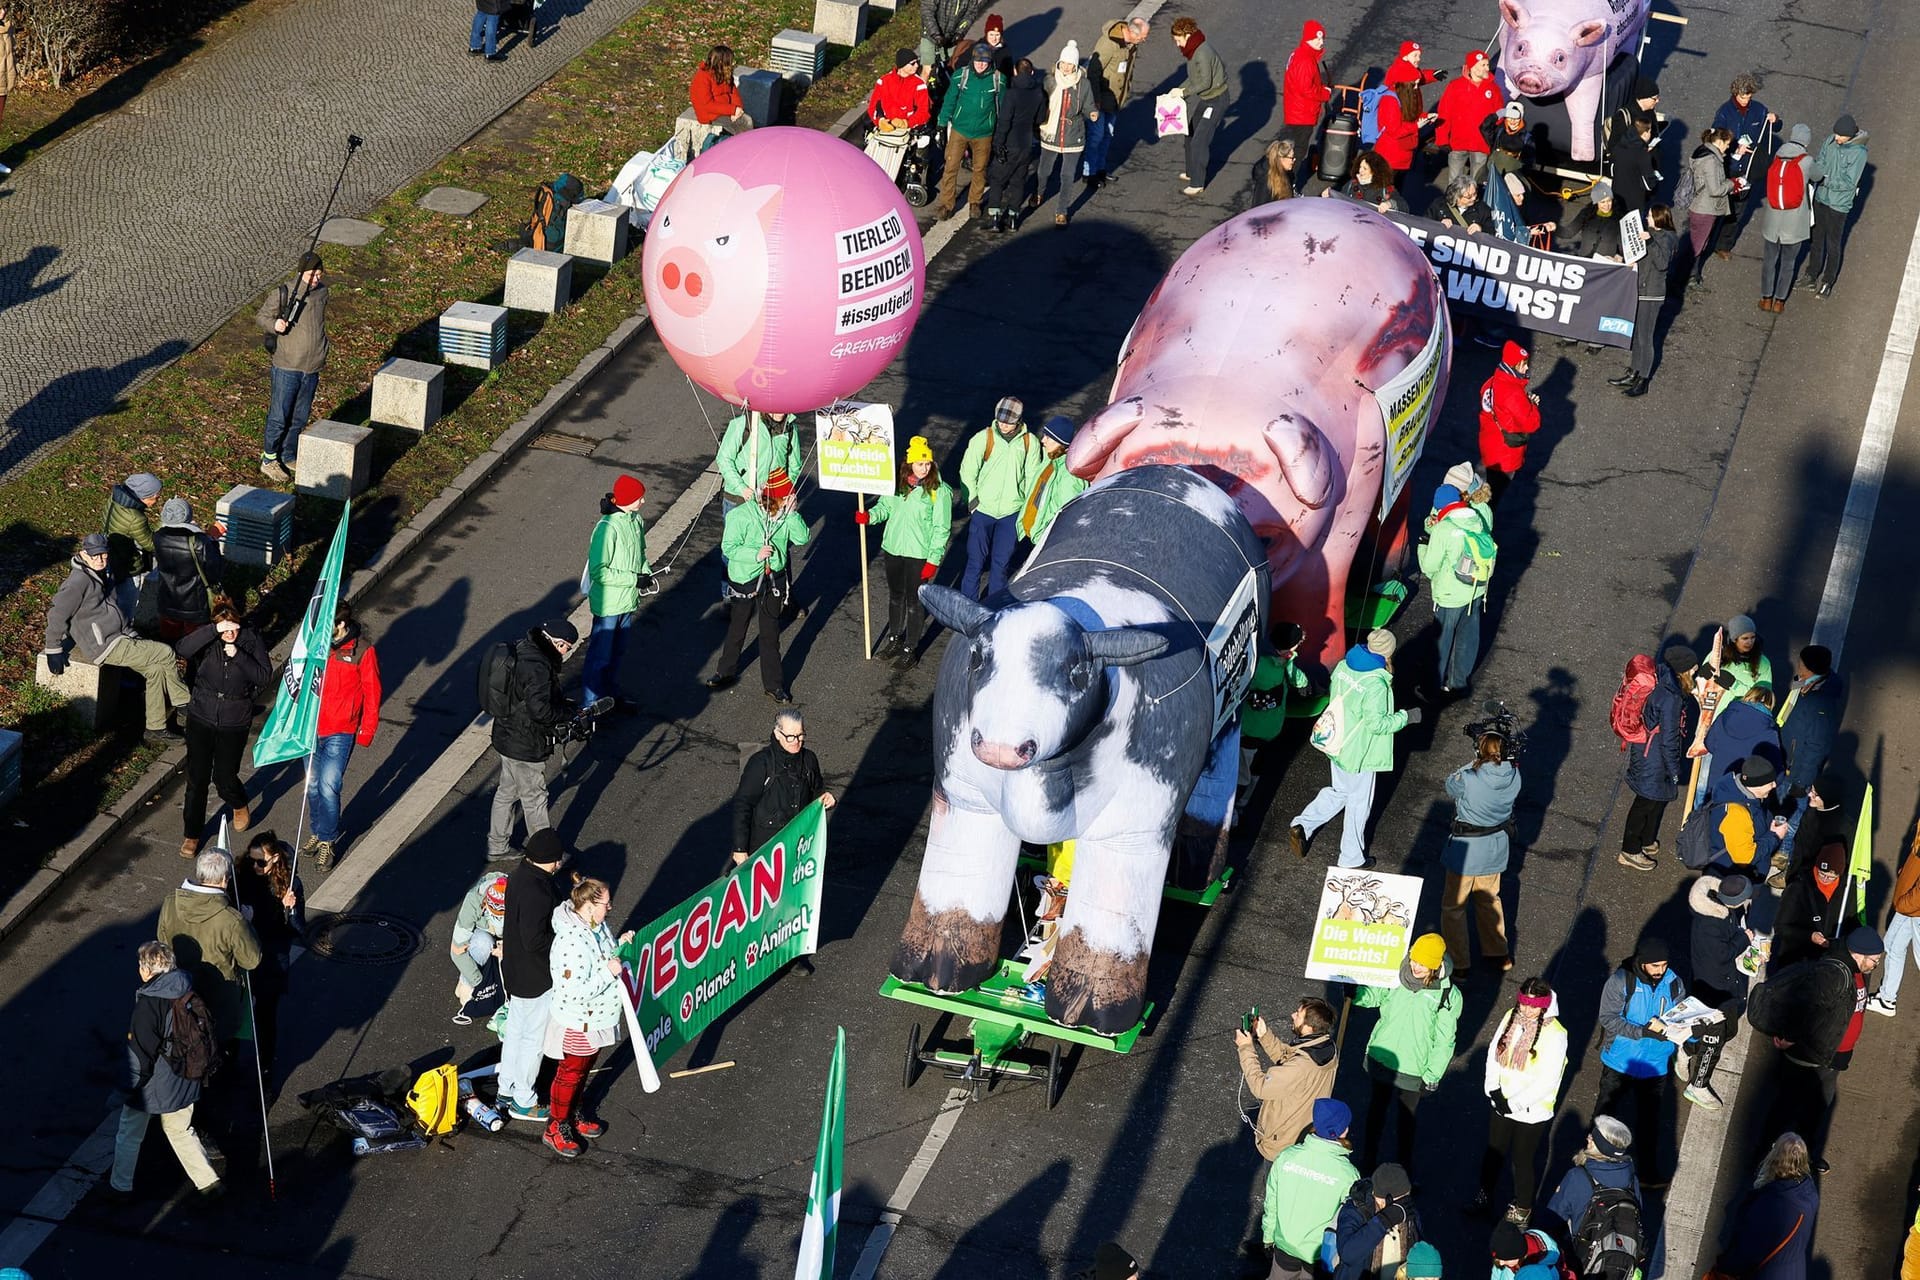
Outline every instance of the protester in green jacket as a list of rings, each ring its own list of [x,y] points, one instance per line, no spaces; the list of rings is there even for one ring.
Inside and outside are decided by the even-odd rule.
[[[1830,297],[1842,264],[1846,225],[1855,202],[1868,159],[1867,131],[1860,128],[1851,113],[1839,117],[1829,138],[1821,145],[1813,167],[1817,182],[1812,201],[1812,238],[1803,284],[1818,281],[1817,297]]]
[[[926,437],[911,437],[894,495],[881,496],[868,511],[856,512],[856,523],[886,523],[882,544],[889,597],[889,625],[874,656],[892,653],[898,666],[913,664],[926,617],[918,595],[919,583],[933,579],[945,554],[952,523],[952,488],[942,482]]]
[[[1398,984],[1392,987],[1362,987],[1354,999],[1356,1007],[1380,1009],[1380,1017],[1368,1042],[1365,1059],[1372,1086],[1363,1152],[1363,1166],[1374,1166],[1387,1115],[1396,1099],[1401,1114],[1397,1131],[1398,1163],[1410,1168],[1412,1164],[1418,1106],[1423,1096],[1436,1090],[1453,1057],[1462,999],[1451,979],[1452,965],[1441,934],[1427,932],[1414,941],[1400,967]]]
[[[1311,683],[1306,673],[1295,664],[1298,648],[1305,636],[1300,624],[1278,620],[1271,625],[1269,635],[1272,651],[1260,653],[1240,713],[1241,741],[1236,816],[1252,786],[1257,753],[1277,738],[1285,726],[1289,695],[1294,692],[1306,693]]]
[[[935,215],[942,220],[952,215],[955,207],[958,175],[963,156],[973,157],[968,199],[970,217],[980,218],[999,105],[1005,86],[1005,76],[991,65],[995,50],[986,41],[976,41],[966,64],[954,75],[945,92],[936,124],[949,130],[945,146],[945,158]]]
[[[966,566],[958,590],[977,599],[981,569],[987,569],[989,595],[998,595],[1006,586],[1006,571],[1017,543],[1019,514],[1039,474],[1044,450],[1023,424],[1024,404],[1018,397],[1006,396],[996,405],[994,425],[976,434],[968,443],[961,466],[960,485],[970,510]]]
[[[801,440],[795,415],[753,412],[736,415],[730,419],[719,446],[716,463],[721,476],[723,507],[730,511],[734,505],[754,500],[775,468],[783,468],[788,476],[798,477],[802,471]]]
[[[1477,663],[1484,604],[1497,551],[1488,523],[1455,485],[1443,484],[1435,490],[1426,541],[1418,547],[1419,566],[1428,579],[1432,601],[1441,629],[1437,659],[1439,684],[1445,696],[1464,691]]]
[[[720,547],[727,566],[730,623],[715,674],[705,682],[709,689],[722,690],[737,682],[739,659],[749,621],[758,615],[759,662],[764,692],[777,703],[792,703],[783,676],[779,646],[779,612],[788,588],[786,574],[790,547],[806,544],[810,535],[806,524],[797,513],[793,483],[784,469],[776,467],[769,475],[759,501],[738,505],[727,514]]]
[[[163,901],[156,931],[158,939],[172,948],[179,968],[190,976],[194,990],[204,1001],[213,1020],[215,1039],[224,1042],[241,1038],[247,1026],[247,990],[243,973],[259,966],[263,955],[257,936],[227,894],[233,867],[231,856],[217,849],[198,852],[189,877]]]
[[[1018,529],[1020,536],[1036,544],[1041,540],[1062,507],[1089,487],[1089,482],[1073,474],[1064,462],[1064,455],[1071,443],[1075,430],[1072,420],[1064,415],[1052,415],[1044,425],[1040,436],[1043,458],[1020,512]]]
[[[584,704],[590,705],[602,696],[617,696],[619,669],[641,596],[656,594],[658,588],[646,554],[645,527],[639,513],[645,494],[645,484],[629,474],[617,477],[611,493],[602,500],[600,518],[592,534],[586,573],[592,624],[582,676]]]
[[[143,472],[130,475],[111,489],[102,522],[102,530],[109,538],[109,569],[116,582],[122,582],[148,571],[154,563],[155,541],[149,511],[159,500],[163,485],[155,475]]]
[[[1312,1132],[1276,1157],[1266,1179],[1261,1237],[1273,1252],[1273,1276],[1310,1280],[1325,1230],[1334,1222],[1351,1186],[1359,1179],[1346,1137],[1352,1119],[1348,1105],[1330,1097],[1314,1102]]]
[[[1365,644],[1353,646],[1331,674],[1328,706],[1314,726],[1310,743],[1329,757],[1331,782],[1290,822],[1289,844],[1295,856],[1304,857],[1308,841],[1319,827],[1345,812],[1338,865],[1355,870],[1373,865],[1374,860],[1365,852],[1364,831],[1373,800],[1376,775],[1393,767],[1393,735],[1406,726],[1421,722],[1421,708],[1394,709],[1391,657],[1398,643],[1391,632],[1378,628],[1369,634]]]

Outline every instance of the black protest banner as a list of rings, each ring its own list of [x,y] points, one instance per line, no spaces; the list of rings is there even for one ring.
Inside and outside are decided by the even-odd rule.
[[[1387,214],[1425,252],[1450,304],[1535,331],[1623,349],[1631,344],[1638,290],[1636,268],[1618,263],[1554,253],[1484,234],[1475,235],[1429,220],[1398,213]]]

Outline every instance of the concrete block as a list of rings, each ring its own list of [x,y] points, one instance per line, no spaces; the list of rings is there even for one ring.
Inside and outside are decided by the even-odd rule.
[[[278,563],[291,545],[294,498],[290,493],[241,484],[231,489],[216,504],[216,518],[226,529],[221,542],[223,556],[231,563],[267,568]]]
[[[371,417],[374,422],[425,432],[441,417],[444,389],[444,367],[436,364],[396,358],[388,361],[373,377]]]
[[[489,370],[504,360],[507,348],[507,311],[506,307],[462,301],[452,304],[440,317],[438,332],[439,353],[448,363]]]
[[[508,262],[505,281],[504,304],[507,308],[552,314],[563,310],[570,300],[572,255],[526,248],[516,252]]]
[[[698,156],[714,136],[720,132],[716,125],[698,122],[694,108],[689,106],[680,113],[675,122],[674,139],[679,155],[688,160]]]
[[[76,654],[69,650],[67,665],[58,677],[49,671],[45,654],[36,655],[35,683],[64,698],[88,728],[97,731],[107,726],[115,716],[123,672],[121,668],[97,666],[80,661]]]
[[[488,202],[489,197],[481,193],[450,186],[440,186],[429,190],[417,203],[419,208],[463,218],[471,215]]]
[[[792,29],[784,29],[773,38],[769,58],[769,67],[804,89],[820,76],[824,70],[827,52],[827,39],[824,35]]]
[[[296,470],[296,490],[335,501],[347,501],[366,488],[370,478],[373,432],[367,427],[327,420],[309,426],[301,437]]]
[[[323,224],[318,237],[321,242],[352,247],[363,246],[370,243],[383,233],[384,227],[379,224],[364,220],[342,217],[332,217]]]
[[[786,97],[787,82],[777,71],[749,68],[737,68],[735,74],[736,84],[744,107],[756,127],[766,127],[787,123],[789,112]]]
[[[610,265],[619,261],[627,253],[629,224],[627,207],[597,199],[589,199],[574,206],[568,214],[565,244],[567,252],[575,258]]]
[[[885,10],[890,13],[896,13],[898,9],[898,0],[868,0],[869,8],[879,10]]]
[[[16,731],[0,729],[0,812],[18,797],[21,788],[23,735]]]
[[[812,28],[813,32],[824,37],[829,44],[849,47],[856,46],[865,38],[868,20],[868,6],[865,0],[816,0]]]

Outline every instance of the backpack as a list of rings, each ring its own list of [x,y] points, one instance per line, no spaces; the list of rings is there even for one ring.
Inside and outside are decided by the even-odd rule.
[[[1676,851],[1685,867],[1694,870],[1704,870],[1715,855],[1711,832],[1726,802],[1700,804],[1689,814],[1676,838]]]
[[[1790,159],[1775,158],[1771,163],[1766,176],[1766,201],[1769,208],[1780,210],[1794,210],[1804,207],[1807,191],[1805,171],[1797,157]]]
[[[1483,596],[1492,577],[1497,553],[1497,545],[1484,524],[1477,528],[1463,528],[1464,537],[1461,555],[1453,572],[1457,581],[1474,588],[1476,598]]]
[[[584,199],[584,188],[579,179],[564,173],[551,182],[542,182],[533,193],[531,214],[524,235],[526,246],[534,249],[558,252],[563,251],[567,216],[572,207]]]
[[[450,1062],[424,1071],[416,1079],[406,1095],[406,1103],[421,1130],[429,1137],[450,1133],[458,1126],[461,1116],[457,1070]]]
[[[1696,186],[1692,172],[1691,164],[1683,165],[1676,187],[1674,198],[1670,207],[1676,219],[1684,227],[1684,220],[1696,195]]]
[[[1380,101],[1391,91],[1383,84],[1362,91],[1360,98],[1361,106],[1360,112],[1359,135],[1362,145],[1370,146],[1377,142],[1379,135],[1379,127],[1377,119],[1377,111]]]
[[[1837,965],[1846,968],[1846,961],[1832,955],[1798,961],[1770,974],[1764,982],[1753,984],[1748,992],[1747,1017],[1754,1030],[1762,1034],[1798,1043],[1808,1039],[1816,1009],[1827,994],[1820,976],[1820,965]]]
[[[509,714],[511,708],[513,679],[517,664],[517,655],[513,643],[500,641],[489,647],[480,664],[478,675],[477,700],[482,711],[498,720]]]
[[[1614,694],[1610,709],[1610,726],[1620,742],[1620,749],[1624,752],[1629,744],[1645,745],[1651,740],[1651,732],[1645,725],[1644,710],[1647,700],[1657,681],[1654,661],[1649,655],[1635,654],[1627,663],[1621,684]]]
[[[1594,1182],[1590,1200],[1574,1232],[1571,1249],[1573,1269],[1584,1280],[1637,1280],[1645,1250],[1645,1235],[1637,1196],[1631,1187],[1623,1188],[1604,1187]]]
[[[161,1053],[175,1074],[185,1080],[204,1083],[212,1078],[221,1064],[221,1058],[215,1038],[211,1014],[203,999],[193,990],[170,1001],[166,1035],[161,1046]]]

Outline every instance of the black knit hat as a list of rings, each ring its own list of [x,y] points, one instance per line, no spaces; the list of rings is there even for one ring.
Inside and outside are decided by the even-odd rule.
[[[1524,1260],[1529,1251],[1526,1234],[1520,1226],[1510,1221],[1503,1221],[1495,1227],[1490,1240],[1491,1258],[1497,1262],[1510,1262]]]
[[[903,68],[919,61],[917,53],[912,48],[902,47],[897,49],[895,63],[896,69]]]

